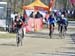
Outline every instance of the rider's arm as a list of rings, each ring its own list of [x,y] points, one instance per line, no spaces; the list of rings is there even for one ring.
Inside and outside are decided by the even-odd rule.
[[[55,17],[54,19],[54,23],[58,22],[57,21]]]
[[[54,20],[54,25],[56,25],[57,21],[55,17]]]
[[[50,19],[48,17],[48,26],[50,23]]]
[[[48,22],[47,25],[48,23],[48,28],[50,28],[50,20],[48,18]]]
[[[66,17],[65,20],[67,27],[68,25],[68,21]]]

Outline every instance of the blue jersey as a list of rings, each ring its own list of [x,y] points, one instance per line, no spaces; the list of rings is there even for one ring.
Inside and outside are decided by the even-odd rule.
[[[66,24],[68,24],[68,20],[65,18],[60,20],[60,24],[68,25]]]
[[[54,24],[55,23],[55,19],[53,18],[49,18],[48,20],[48,24]]]

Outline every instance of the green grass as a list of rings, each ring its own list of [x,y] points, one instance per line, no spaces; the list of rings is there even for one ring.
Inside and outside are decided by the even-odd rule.
[[[68,18],[69,21],[75,21],[75,18]]]
[[[0,36],[0,38],[16,38],[16,34],[12,33],[1,33]]]

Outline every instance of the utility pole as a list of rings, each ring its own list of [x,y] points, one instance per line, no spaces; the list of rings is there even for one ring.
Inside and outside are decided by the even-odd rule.
[[[6,23],[8,26],[8,28],[11,23],[11,0],[8,0],[7,3],[7,19]]]

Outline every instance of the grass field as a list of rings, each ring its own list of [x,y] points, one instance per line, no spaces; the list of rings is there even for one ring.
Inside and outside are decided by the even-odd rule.
[[[0,38],[15,38],[16,36],[16,34],[12,33],[0,33]]]

